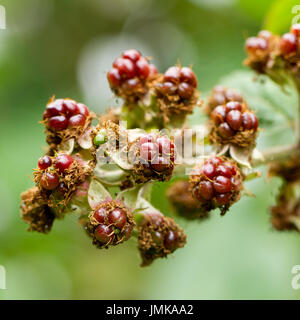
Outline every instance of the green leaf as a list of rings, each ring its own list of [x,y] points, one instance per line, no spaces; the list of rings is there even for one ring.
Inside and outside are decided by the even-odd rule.
[[[238,0],[238,4],[246,14],[256,20],[260,23],[269,9],[273,1],[274,0],[267,0],[263,1],[261,0],[254,0],[248,1],[250,0]]]
[[[300,4],[298,0],[277,0],[271,5],[270,9],[267,14],[265,19],[264,28],[275,33],[281,34],[287,32],[292,24],[297,23],[297,15],[300,10],[295,7]],[[294,12],[293,10],[294,7]]]
[[[126,158],[125,160],[123,154],[121,151],[116,151],[118,152],[108,152],[108,154],[117,166],[124,170],[132,170],[133,166],[133,165],[128,162]]]
[[[230,145],[230,156],[239,164],[246,167],[251,168],[251,166],[249,160],[251,156],[252,150],[250,149],[244,148],[240,148],[232,145],[231,147]]]
[[[138,199],[140,191],[142,187],[142,185],[137,185],[137,186],[133,188],[127,189],[118,193],[117,198],[117,199],[122,201],[128,207],[132,209],[135,209]]]
[[[120,185],[121,181],[125,178],[126,174],[125,172],[117,167],[113,170],[106,170],[102,168],[102,167],[98,165],[94,170],[94,176],[96,176],[97,177],[99,181],[108,186],[113,186]]]
[[[92,181],[91,181],[88,193],[88,201],[91,208],[93,209],[97,206],[99,202],[105,201],[107,198],[111,198],[111,196],[107,189],[96,179],[92,179]]]
[[[72,138],[73,139],[69,139],[59,145],[59,151],[62,151],[67,154],[71,154],[73,152],[75,144],[75,140]]]
[[[89,128],[81,135],[77,141],[80,146],[84,149],[90,149],[92,146],[91,132],[93,129],[94,128]]]

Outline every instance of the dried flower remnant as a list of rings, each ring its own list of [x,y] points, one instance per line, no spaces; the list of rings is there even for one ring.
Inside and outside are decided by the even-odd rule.
[[[144,220],[138,228],[138,245],[140,253],[142,260],[141,266],[147,266],[151,265],[154,260],[158,258],[166,257],[177,249],[183,247],[186,242],[186,236],[181,228],[170,218],[156,213],[150,214],[145,214]]]

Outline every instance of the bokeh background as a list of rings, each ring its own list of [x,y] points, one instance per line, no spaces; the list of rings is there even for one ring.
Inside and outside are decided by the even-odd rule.
[[[270,130],[261,132],[259,147],[292,141],[292,136],[287,123],[293,116],[294,97],[285,95],[273,83],[253,81],[254,74],[243,67],[244,41],[247,35],[254,35],[263,25],[282,34],[288,28],[294,15],[290,10],[296,1],[196,0],[25,0],[0,0],[6,10],[7,28],[0,31],[0,262],[7,270],[7,290],[0,290],[0,299],[300,299],[300,292],[291,288],[292,267],[300,263],[300,235],[295,233],[279,233],[273,230],[269,223],[268,207],[273,204],[281,182],[277,178],[269,182],[265,177],[248,183],[246,187],[255,193],[256,197],[245,197],[222,219],[216,211],[206,222],[189,222],[176,218],[178,222],[187,232],[188,242],[185,248],[177,251],[171,258],[157,261],[149,268],[140,268],[135,239],[109,250],[98,250],[90,244],[90,240],[80,228],[75,217],[69,216],[63,221],[57,221],[49,236],[26,232],[27,226],[20,220],[19,205],[20,193],[33,185],[29,177],[45,145],[42,125],[38,123],[47,101],[54,93],[58,97],[71,97],[85,103],[96,112],[103,112],[106,108],[117,104],[106,82],[105,73],[122,50],[134,47],[152,59],[162,72],[179,60],[185,65],[193,65],[203,96],[216,84],[223,83],[239,88],[264,118],[263,123],[270,126]],[[166,186],[158,183],[154,187],[153,204],[168,215],[174,216],[164,196]],[[275,104],[278,112],[271,112]],[[191,120],[197,123],[197,115]]]

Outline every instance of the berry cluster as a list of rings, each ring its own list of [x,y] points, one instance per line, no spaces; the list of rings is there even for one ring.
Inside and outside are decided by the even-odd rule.
[[[207,107],[205,111],[210,115],[210,114],[214,109],[216,107],[220,105],[226,104],[228,102],[232,101],[236,101],[241,103],[243,102],[243,98],[240,94],[240,93],[235,90],[219,85],[215,87],[214,87],[208,101]]]
[[[244,62],[245,65],[249,66],[255,70],[259,73],[267,73],[269,69],[275,65],[276,60],[276,56],[279,56],[280,36],[274,35],[270,32],[266,30],[263,30],[258,33],[257,37],[251,37],[246,40],[245,47],[248,57]]]
[[[60,182],[60,175],[64,174],[65,170],[69,169],[74,160],[70,155],[64,154],[59,154],[55,157],[50,157],[46,155],[40,158],[38,162],[38,174],[39,185],[44,189],[49,190],[53,190],[57,188],[60,192],[65,188],[64,182]]]
[[[110,245],[116,245],[122,242],[127,240],[131,237],[132,231],[135,225],[133,216],[129,210],[125,205],[120,202],[111,199],[106,201],[99,203],[95,210],[90,213],[89,218],[89,222],[87,226],[87,230],[93,238],[93,243],[100,248],[107,247]]]
[[[139,91],[143,91],[140,93],[145,93],[143,89],[147,80],[155,78],[158,73],[157,68],[153,64],[149,64],[148,60],[144,57],[135,49],[131,49],[123,52],[122,56],[115,60],[113,64],[113,68],[108,72],[107,77],[110,85],[117,95],[128,97],[128,96],[136,94]]]
[[[166,71],[163,76],[163,81],[156,86],[160,94],[167,97],[171,100],[174,96],[176,99],[180,99],[184,100],[192,98],[197,86],[197,81],[196,77],[194,73],[190,68],[186,67],[173,66]]]
[[[228,208],[233,202],[237,201],[240,196],[240,192],[242,184],[240,172],[237,166],[232,161],[219,157],[213,157],[205,161],[203,165],[194,169],[190,176],[190,183],[192,190],[193,196],[201,202],[204,208],[208,211],[216,207],[223,207],[222,214],[224,214]]]
[[[171,218],[162,216],[162,215],[155,213],[152,214],[148,213],[141,224],[138,229],[138,233],[139,249],[141,255],[142,261],[142,266],[147,266],[151,264],[154,259],[161,257],[165,257],[169,254],[175,251],[175,250],[184,246],[186,242],[186,236],[181,228]]]
[[[87,118],[89,115],[89,111],[87,107],[83,104],[70,99],[57,99],[47,105],[46,109],[43,115],[43,119],[45,122],[47,127],[55,132],[64,130],[68,128],[84,127],[86,123]]]
[[[229,143],[229,142],[237,144],[241,143],[250,144],[254,143],[254,138],[253,133],[257,132],[258,124],[258,120],[255,114],[246,109],[240,102],[234,101],[230,101],[224,105],[220,105],[215,108],[211,114],[211,119],[214,127],[214,131],[218,137],[218,142],[222,144]]]
[[[140,155],[140,160],[145,168],[150,168],[157,172],[162,172],[170,169],[173,165],[175,158],[175,147],[173,142],[166,136],[160,136],[149,134],[143,136],[139,139]]]
[[[280,49],[281,53],[285,56],[288,56],[297,52],[299,42],[300,30],[300,24],[296,24],[291,26],[290,31],[289,33],[285,33],[281,38],[280,45]]]
[[[261,54],[267,51],[269,45],[268,42],[269,40],[272,36],[271,32],[270,32],[266,30],[263,30],[259,32],[257,37],[251,37],[247,39],[245,44],[245,48],[248,54],[252,54],[257,55]]]

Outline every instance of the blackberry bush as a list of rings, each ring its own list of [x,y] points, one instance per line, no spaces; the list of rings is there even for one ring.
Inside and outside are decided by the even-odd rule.
[[[294,118],[296,143],[260,151],[256,149],[256,140],[259,129],[260,113],[252,110],[244,95],[237,90],[222,86],[216,86],[209,97],[203,101],[199,98],[196,75],[192,69],[181,65],[171,66],[163,75],[138,50],[125,50],[113,63],[112,69],[107,71],[107,79],[114,94],[124,100],[120,108],[111,108],[97,117],[86,106],[71,99],[50,99],[43,114],[43,120],[48,148],[38,161],[33,173],[34,186],[21,194],[21,217],[29,226],[29,230],[48,234],[56,218],[62,218],[67,214],[77,215],[81,226],[97,248],[107,249],[136,237],[143,266],[149,266],[155,259],[166,257],[185,245],[187,237],[182,229],[173,218],[166,216],[150,204],[153,184],[172,181],[166,193],[175,214],[191,221],[206,218],[217,208],[223,215],[248,192],[244,186],[247,180],[260,176],[254,167],[265,164],[270,164],[269,176],[281,176],[283,183],[276,205],[271,209],[271,223],[278,230],[299,230],[299,165],[300,143],[299,112]],[[280,84],[286,78],[290,78],[299,96],[298,49],[299,25],[294,25],[288,34],[281,37],[264,30],[246,41],[247,58],[245,63],[256,71],[267,75]],[[201,122],[193,112],[195,107],[200,107],[200,111],[206,120]],[[194,117],[190,125],[190,116]]]

